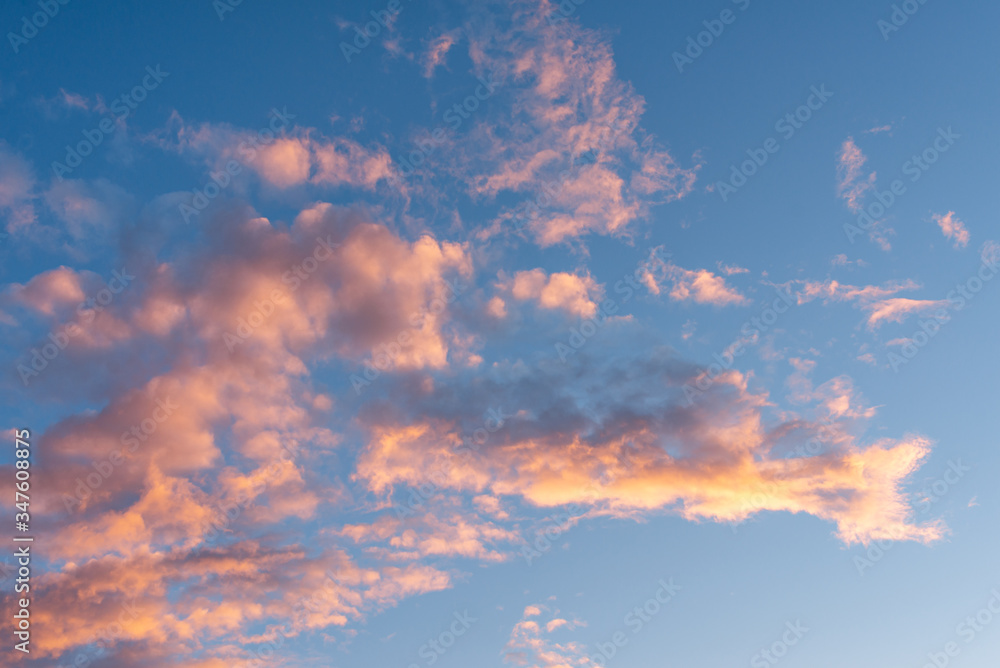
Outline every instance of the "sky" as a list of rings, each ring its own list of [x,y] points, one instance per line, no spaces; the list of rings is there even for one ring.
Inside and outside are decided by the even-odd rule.
[[[996,4],[983,1],[764,3],[757,0],[614,4],[599,0],[296,2],[196,0],[168,4],[9,0],[0,10],[0,380],[5,543],[0,568],[4,628],[1,665],[133,667],[516,667],[550,668],[996,666],[1000,653],[997,408],[999,278]]]

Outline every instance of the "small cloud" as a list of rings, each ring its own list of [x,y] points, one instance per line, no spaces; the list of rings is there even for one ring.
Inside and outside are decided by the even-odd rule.
[[[428,78],[432,77],[435,69],[440,65],[444,64],[447,54],[453,45],[457,42],[460,35],[460,31],[456,29],[440,35],[431,41],[424,57],[424,76]]]
[[[497,319],[504,319],[507,314],[506,304],[503,299],[495,295],[487,304],[487,313]]]
[[[876,173],[872,172],[866,176],[862,172],[867,159],[851,136],[842,144],[838,160],[838,195],[846,202],[849,209],[856,213],[862,209],[862,202],[867,193],[875,187]]]
[[[846,254],[841,253],[835,256],[831,261],[831,265],[835,267],[842,266],[853,266],[864,267],[868,265],[868,263],[861,259],[855,260],[850,260]]]
[[[69,92],[62,88],[60,88],[61,101],[66,107],[80,109],[84,111],[89,111],[91,106],[87,99],[83,96],[78,94]]]
[[[734,265],[727,265],[718,260],[717,266],[721,272],[728,276],[734,275],[738,274],[749,273],[749,269],[741,267]]]
[[[886,125],[874,127],[869,129],[864,132],[867,134],[877,134],[885,132],[891,133],[893,128],[891,124],[886,124]]]
[[[991,265],[1000,263],[1000,243],[990,240],[985,242],[981,250],[981,258],[983,262]]]
[[[953,241],[955,248],[963,248],[967,246],[970,239],[970,235],[964,223],[957,217],[953,211],[950,211],[945,215],[933,214],[933,220],[937,223],[945,237]]]
[[[32,165],[19,154],[12,151],[4,141],[0,140],[0,215],[7,218],[7,232],[16,232],[32,226],[37,219],[34,201],[36,181]]]
[[[868,328],[873,331],[886,322],[892,322],[901,323],[911,315],[926,314],[941,309],[945,309],[951,304],[946,300],[918,300],[906,298],[893,298],[862,306],[869,312]]]
[[[872,366],[877,366],[877,360],[873,353],[868,353],[860,354],[856,359]]]
[[[696,330],[697,324],[694,320],[688,320],[683,324],[682,329],[682,339],[686,341],[694,335]]]
[[[711,304],[717,306],[742,305],[749,303],[747,298],[726,283],[724,278],[705,269],[689,270],[676,265],[658,247],[651,252],[650,258],[641,265],[638,275],[641,281],[652,294],[658,295],[666,288],[671,299],[678,302],[691,301],[701,304]]]

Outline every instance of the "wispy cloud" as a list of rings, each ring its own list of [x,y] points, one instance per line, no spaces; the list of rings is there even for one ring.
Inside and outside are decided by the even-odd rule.
[[[749,300],[738,291],[727,284],[725,279],[706,269],[691,270],[685,269],[654,253],[642,266],[639,273],[641,279],[650,292],[657,296],[665,290],[671,300],[682,302],[690,301],[695,303],[719,306],[736,306],[749,304]],[[742,271],[726,271],[727,275],[743,273]]]
[[[956,215],[952,210],[943,215],[939,214],[933,214],[933,220],[937,223],[945,237],[953,242],[955,248],[963,248],[967,246],[970,239],[970,235],[965,225]]]
[[[837,170],[838,176],[837,194],[844,200],[851,211],[857,213],[862,209],[865,196],[875,187],[876,173],[864,174],[864,169],[867,159],[851,136],[842,144],[838,158]]]

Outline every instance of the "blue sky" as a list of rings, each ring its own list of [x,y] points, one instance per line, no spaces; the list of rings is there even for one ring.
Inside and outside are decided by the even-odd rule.
[[[750,0],[691,3],[520,2],[228,3],[224,0],[110,9],[57,1],[6,3],[0,94],[0,314],[5,432],[32,431],[32,526],[38,542],[33,564],[31,655],[5,648],[13,663],[59,667],[84,656],[103,666],[623,666],[994,666],[1000,651],[995,492],[998,265],[995,5],[984,2],[771,4]],[[14,454],[0,460],[4,485],[14,485]],[[14,608],[13,577],[4,569],[4,607]]]

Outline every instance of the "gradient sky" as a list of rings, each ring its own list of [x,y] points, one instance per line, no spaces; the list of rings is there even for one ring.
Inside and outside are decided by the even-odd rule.
[[[0,11],[0,241],[3,427],[11,446],[0,459],[4,498],[14,499],[13,430],[32,431],[32,654],[21,655],[7,625],[1,665],[387,667],[525,666],[547,668],[996,666],[1000,658],[997,400],[1000,250],[997,107],[1000,7],[990,2],[693,3],[515,0],[511,2],[187,2],[106,8],[91,3],[11,0]],[[1,567],[4,611],[14,608],[12,547]],[[13,535],[13,503],[3,511]]]

